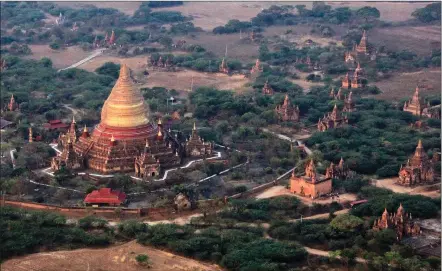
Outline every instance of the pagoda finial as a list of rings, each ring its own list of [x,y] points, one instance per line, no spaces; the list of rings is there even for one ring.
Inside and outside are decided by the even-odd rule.
[[[423,148],[421,139],[419,139],[418,143],[417,148]]]
[[[162,125],[162,120],[163,119],[159,118],[158,123],[158,125]]]
[[[83,132],[87,133],[88,131],[86,124],[84,126]]]
[[[194,122],[193,129],[195,132],[196,128],[196,122]]]
[[[75,119],[75,115],[73,115],[72,119],[72,123],[75,124],[76,123]]]
[[[129,78],[130,76],[130,71],[128,67],[124,62],[121,66],[120,70],[119,79],[123,79],[124,80]]]
[[[33,134],[32,127],[30,127],[29,130],[29,143],[32,143],[33,141]]]
[[[147,138],[146,141],[145,147],[148,148],[149,148],[149,142]]]

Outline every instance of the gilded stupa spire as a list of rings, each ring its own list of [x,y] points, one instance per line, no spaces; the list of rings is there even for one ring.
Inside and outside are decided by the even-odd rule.
[[[108,127],[129,128],[144,126],[149,124],[149,110],[140,91],[135,85],[130,75],[130,70],[127,65],[123,63],[121,66],[119,77],[108,98],[104,103],[101,115],[101,124]]]

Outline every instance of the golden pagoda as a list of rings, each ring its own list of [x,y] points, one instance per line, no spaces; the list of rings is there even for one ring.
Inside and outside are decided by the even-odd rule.
[[[82,156],[86,167],[102,173],[134,172],[136,166],[140,167],[140,161],[145,159],[135,159],[141,157],[144,153],[147,140],[150,147],[150,154],[153,155],[161,167],[167,167],[174,166],[180,163],[180,159],[174,154],[178,150],[178,146],[161,127],[149,121],[149,110],[140,91],[135,86],[133,81],[130,76],[130,70],[124,63],[121,67],[119,77],[108,98],[104,103],[101,114],[101,122],[96,126],[91,135],[85,130],[82,135],[75,138],[79,140],[72,145],[77,154]],[[157,138],[157,134],[162,134],[161,139]]]

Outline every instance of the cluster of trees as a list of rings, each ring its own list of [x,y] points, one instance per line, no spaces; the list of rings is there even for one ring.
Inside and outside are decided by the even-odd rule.
[[[146,232],[141,233],[137,235],[137,240],[142,244],[166,248],[180,254],[202,260],[208,260],[213,261],[230,270],[285,270],[290,266],[300,266],[306,258],[307,253],[303,248],[298,245],[279,242],[270,240],[266,240],[262,238],[262,230],[257,228],[235,228],[225,229],[217,227],[211,227],[203,229],[197,234],[194,233],[194,229],[188,226],[180,226],[173,224],[159,224],[148,228]]]
[[[31,116],[29,120],[38,124],[46,122],[46,120],[55,119],[63,117],[59,104],[64,103],[68,104],[73,103],[75,107],[99,110],[108,94],[115,81],[112,76],[97,74],[78,69],[71,69],[59,72],[52,67],[52,63],[50,59],[44,58],[38,61],[21,59],[16,57],[6,56],[5,59],[9,67],[2,72],[2,90],[8,94],[3,96],[2,107],[6,105],[10,98],[10,94],[14,94],[15,99],[20,105],[20,110],[22,114],[22,122],[27,116]],[[34,98],[31,93],[36,91],[44,93],[46,97],[42,99]]]
[[[216,58],[212,53],[206,52],[204,48],[198,45],[192,45],[184,49],[193,53],[185,55],[162,54],[156,53],[151,54],[151,59],[157,61],[161,55],[163,61],[169,60],[173,66],[183,67],[198,71],[205,72],[218,72],[222,59]],[[232,71],[238,71],[242,69],[243,65],[240,61],[232,59],[228,59],[227,64],[228,68]]]
[[[424,196],[393,193],[391,190],[368,186],[360,189],[359,197],[366,199],[368,199],[368,203],[362,204],[353,208],[351,212],[353,214],[361,217],[366,216],[372,216],[377,217],[381,216],[385,208],[390,212],[395,212],[401,203],[408,214],[411,213],[413,217],[425,219],[435,217],[440,210],[440,199],[432,199]]]
[[[298,15],[295,14],[294,7],[289,5],[279,6],[273,6],[260,12],[256,17],[252,18],[250,22],[242,22],[238,20],[231,20],[224,26],[220,26],[213,29],[213,33],[218,34],[227,34],[247,30],[253,28],[266,27],[274,25],[295,25],[299,23],[316,22],[320,23],[341,24],[352,22],[373,22],[380,17],[380,12],[376,8],[366,6],[357,10],[353,10],[347,7],[341,7],[334,9],[331,6],[321,2],[314,2],[311,10],[307,9],[304,5],[296,5],[296,8]]]
[[[255,200],[251,200],[243,199],[231,201],[228,208],[219,214],[220,217],[226,219],[233,219],[237,221],[251,222],[254,221],[269,221],[275,219],[282,219],[290,217],[291,218],[299,217],[301,212],[305,212],[305,206],[295,197],[275,197],[275,198]]]
[[[64,216],[58,215],[53,213],[37,211],[26,211],[19,209],[7,207],[2,207],[0,214],[0,228],[2,232],[0,239],[0,248],[2,252],[0,256],[0,260],[4,260],[11,257],[37,252],[42,247],[49,249],[53,249],[62,247],[73,249],[82,247],[103,246],[110,244],[112,241],[112,235],[110,231],[106,230],[95,231],[89,234],[84,227],[79,227],[68,225]]]
[[[426,7],[415,10],[412,14],[412,16],[416,18],[420,21],[426,23],[432,23],[436,21],[440,21],[441,19],[441,3],[440,2],[436,3],[428,4]]]

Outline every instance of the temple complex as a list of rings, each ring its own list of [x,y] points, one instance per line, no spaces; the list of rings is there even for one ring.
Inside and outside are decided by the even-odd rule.
[[[172,138],[158,125],[152,124],[149,120],[149,110],[140,91],[135,86],[130,76],[130,70],[124,63],[121,67],[119,77],[108,98],[104,103],[101,114],[101,122],[96,126],[91,135],[86,129],[80,137],[76,137],[76,142],[71,141],[74,150],[76,154],[83,157],[85,167],[103,173],[134,172],[136,165],[136,158],[140,166],[140,160],[147,161],[143,155],[146,153],[146,143],[150,146],[148,151],[153,155],[162,168],[174,166],[180,164],[180,157],[175,154],[179,149],[178,143]],[[67,163],[68,166],[72,163]]]
[[[209,142],[204,142],[204,140],[198,135],[197,130],[195,122],[194,124],[191,136],[187,141],[186,139],[185,148],[186,156],[189,157],[205,157],[211,155],[213,151],[213,144]]]
[[[299,121],[300,113],[299,108],[298,106],[294,107],[291,103],[287,94],[282,105],[277,105],[275,109],[279,121],[288,121],[297,122]]]
[[[257,59],[254,66],[252,68],[250,72],[251,74],[261,72],[263,71],[263,68],[262,67],[259,59]]]
[[[274,92],[267,80],[264,85],[262,91],[263,94],[266,95],[273,95],[274,93]]]
[[[59,156],[53,157],[51,163],[51,167],[54,171],[59,170],[64,167],[75,170],[78,169],[83,169],[84,167],[84,160],[82,156],[83,155],[79,155],[74,151],[73,144],[70,137],[69,138],[68,136],[67,141],[63,147],[63,151],[62,152]]]
[[[411,214],[407,214],[403,207],[401,203],[399,207],[395,213],[388,213],[386,207],[381,217],[374,222],[373,229],[375,231],[379,231],[385,229],[392,229],[396,231],[397,239],[401,241],[403,237],[410,236],[415,236],[420,234],[421,232],[420,226],[412,221],[412,217]]]
[[[301,176],[295,176],[294,170],[290,179],[290,192],[303,196],[307,197],[316,198],[322,195],[331,193],[332,189],[332,179],[323,175],[317,174],[315,166],[313,159],[308,164],[305,169],[305,174]]]
[[[351,172],[345,164],[343,158],[341,158],[339,163],[340,164],[336,165],[332,162],[328,168],[326,170],[326,178],[337,179],[346,179],[351,176]]]
[[[415,92],[411,100],[405,102],[403,109],[403,111],[409,112],[414,115],[432,118],[440,119],[440,112],[439,108],[435,107],[436,108],[431,108],[431,106],[429,103],[425,104],[423,100],[420,96],[420,92],[418,87],[416,87]]]
[[[356,69],[350,77],[350,74],[348,72],[345,77],[342,79],[341,84],[342,88],[346,89],[357,88],[363,88],[365,85],[362,77],[361,76],[362,68],[361,70],[359,66],[359,71],[357,67]]]
[[[362,37],[359,44],[356,47],[356,52],[359,53],[364,54],[368,54],[367,39],[366,32],[364,29]]]
[[[414,154],[407,162],[405,166],[401,165],[399,172],[399,179],[398,184],[408,186],[423,184],[433,182],[435,178],[435,174],[433,164],[427,155],[422,145],[422,141],[420,139],[419,141]]]
[[[356,111],[355,107],[355,103],[354,103],[352,95],[352,91],[350,91],[349,95],[344,97],[344,105],[343,112],[352,112]]]
[[[60,132],[58,143],[59,146],[65,146],[68,141],[72,142],[76,142],[77,140],[76,122],[74,116],[72,120],[72,121],[66,133],[65,134],[61,134]]]
[[[348,118],[345,116],[343,116],[337,107],[336,103],[333,110],[333,111],[326,116],[325,116],[321,119],[318,120],[317,127],[319,131],[325,131],[329,129],[341,127],[348,123]]]
[[[146,140],[146,144],[144,150],[141,155],[135,158],[135,175],[142,178],[153,177],[158,176],[160,173],[160,166],[159,162],[154,156],[151,151],[148,141],[149,140]]]
[[[352,53],[353,52],[345,52],[344,57],[344,59],[345,63],[350,64],[354,64],[356,60]]]
[[[7,110],[10,111],[17,111],[19,110],[19,106],[17,102],[16,102],[14,97],[12,94],[9,102],[7,106]]]

